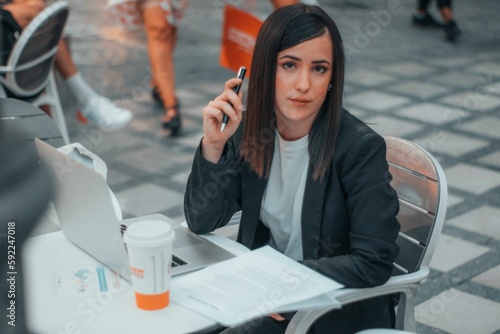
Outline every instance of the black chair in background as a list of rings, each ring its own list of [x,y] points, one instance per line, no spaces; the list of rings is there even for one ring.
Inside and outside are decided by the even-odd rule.
[[[51,106],[51,115],[61,132],[66,144],[70,142],[67,128],[54,77],[53,68],[58,47],[69,12],[68,2],[64,1],[58,1],[47,7],[26,26],[15,43],[6,64],[0,67],[0,97],[10,97],[27,101],[38,107],[45,105]]]

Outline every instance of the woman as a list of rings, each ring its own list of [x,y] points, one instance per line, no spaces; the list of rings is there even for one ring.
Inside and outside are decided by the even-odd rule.
[[[344,73],[344,56],[340,34],[334,22],[319,7],[297,4],[274,11],[264,23],[258,36],[253,56],[247,108],[243,114],[242,99],[230,89],[241,82],[238,78],[227,81],[224,92],[203,109],[204,136],[196,153],[185,197],[185,214],[190,229],[197,233],[206,233],[225,225],[236,211],[243,210],[237,240],[252,249],[268,244],[292,258],[348,287],[359,288],[384,284],[391,274],[392,264],[400,248],[394,243],[399,230],[396,215],[399,209],[397,196],[390,183],[384,140],[367,126],[342,108]],[[365,328],[391,326],[393,310],[389,298],[382,297],[351,305],[328,314],[315,324],[315,333],[353,333]],[[286,316],[275,314],[246,324],[236,329],[228,329],[226,333],[283,333],[288,321]],[[221,134],[220,127],[224,113],[231,119]]]
[[[152,72],[152,95],[164,107],[164,114],[162,120],[163,127],[171,130],[173,135],[178,134],[181,128],[180,107],[175,91],[175,75],[173,54],[177,38],[177,25],[182,18],[188,6],[189,0],[109,0],[108,7],[112,17],[125,28],[132,31],[145,27],[148,43],[148,51]]]

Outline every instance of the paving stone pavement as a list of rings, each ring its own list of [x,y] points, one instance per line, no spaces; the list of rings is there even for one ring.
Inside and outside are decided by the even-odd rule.
[[[454,10],[456,19],[463,33],[457,43],[448,43],[440,30],[417,28],[411,24],[411,14],[416,2],[408,0],[319,0],[319,4],[334,18],[342,34],[347,54],[345,106],[382,134],[399,136],[415,141],[434,154],[443,166],[449,185],[448,211],[443,233],[432,261],[430,278],[422,285],[417,297],[416,317],[418,333],[500,333],[500,47],[499,0],[456,1]],[[220,43],[222,6],[226,2],[240,4],[243,0],[192,0],[186,16],[180,27],[175,59],[178,95],[181,102],[184,127],[181,136],[173,138],[161,126],[161,109],[152,101],[149,90],[150,74],[144,33],[126,33],[111,22],[104,12],[105,0],[69,1],[72,11],[66,31],[75,61],[85,79],[98,91],[132,110],[135,117],[128,128],[114,133],[103,133],[94,127],[80,124],[74,118],[75,106],[63,84],[59,84],[72,141],[81,142],[103,158],[109,169],[108,180],[119,201],[126,218],[151,213],[160,212],[179,221],[184,220],[182,205],[183,195],[194,151],[202,135],[201,108],[221,91],[224,82],[235,74],[220,67],[218,61]],[[272,9],[266,0],[255,0],[257,14],[266,16]]]

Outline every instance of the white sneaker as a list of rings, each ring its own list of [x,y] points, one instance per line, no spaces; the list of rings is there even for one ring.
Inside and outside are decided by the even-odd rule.
[[[99,95],[94,95],[87,103],[81,107],[81,113],[88,121],[97,125],[103,130],[108,131],[113,131],[121,129],[127,126],[133,118],[133,115],[130,111],[117,106],[109,99]]]

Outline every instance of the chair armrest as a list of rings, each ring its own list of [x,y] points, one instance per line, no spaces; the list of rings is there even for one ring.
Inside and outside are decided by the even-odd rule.
[[[0,66],[0,84],[6,85],[7,81],[5,77],[3,75],[14,72],[13,71],[13,67],[11,66]],[[6,97],[6,93],[5,93],[3,88],[1,86],[0,88],[0,97],[4,98]]]
[[[399,293],[404,293],[407,297],[415,295],[421,282],[429,276],[429,268],[423,267],[416,272],[408,274],[391,277],[385,284],[378,286],[369,288],[355,289],[350,288],[342,289],[332,292],[332,296],[336,298],[342,305],[346,305],[355,302],[375,297]],[[304,334],[309,330],[310,326],[322,316],[338,307],[334,306],[330,308],[311,310],[299,311],[293,316],[286,330],[285,334]]]
[[[0,73],[2,73],[3,74],[12,72],[15,69],[11,66],[2,66],[4,65],[0,66]]]

